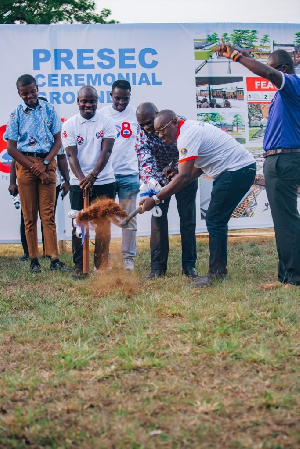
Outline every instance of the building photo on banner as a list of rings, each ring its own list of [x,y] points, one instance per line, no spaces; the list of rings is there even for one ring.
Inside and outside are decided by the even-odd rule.
[[[20,102],[15,85],[17,78],[24,73],[32,74],[36,79],[39,89],[39,94],[53,104],[62,121],[66,120],[78,112],[77,97],[78,90],[85,85],[92,85],[98,91],[99,109],[111,104],[111,86],[115,80],[122,79],[129,81],[132,87],[130,104],[136,107],[143,102],[152,102],[160,109],[169,109],[186,118],[210,123],[233,137],[254,155],[257,165],[257,175],[254,184],[233,212],[229,225],[229,229],[264,228],[273,226],[269,203],[264,188],[262,145],[267,122],[270,103],[276,92],[275,86],[269,81],[254,75],[240,64],[222,57],[217,51],[222,39],[226,43],[249,52],[257,60],[265,64],[270,53],[277,49],[285,49],[291,56],[296,66],[296,74],[300,77],[300,24],[242,23],[217,24],[213,23],[189,24],[173,24],[42,25],[0,25],[0,48],[5,67],[1,69],[1,78],[4,87],[0,109],[0,189],[4,214],[1,221],[1,233],[0,242],[19,242],[20,209],[15,208],[14,199],[7,193],[12,159],[7,152],[7,145],[3,137],[10,114]],[[206,232],[205,219],[210,199],[212,180],[203,175],[199,180],[196,232]],[[58,239],[63,240],[71,238],[70,204],[68,195],[63,201],[60,197],[57,208]],[[171,200],[169,216],[169,234],[179,234],[179,219],[175,201]],[[150,212],[138,216],[138,235],[150,235]],[[112,237],[121,237],[121,229],[113,225]]]

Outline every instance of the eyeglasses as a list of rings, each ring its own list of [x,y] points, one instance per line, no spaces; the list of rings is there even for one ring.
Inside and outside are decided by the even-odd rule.
[[[168,126],[173,120],[172,118],[167,124],[158,130],[157,129],[157,133],[160,133],[165,130]]]

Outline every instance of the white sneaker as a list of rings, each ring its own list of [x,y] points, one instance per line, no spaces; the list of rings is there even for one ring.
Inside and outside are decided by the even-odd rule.
[[[124,270],[133,271],[134,271],[134,263],[133,259],[123,259],[123,264]]]

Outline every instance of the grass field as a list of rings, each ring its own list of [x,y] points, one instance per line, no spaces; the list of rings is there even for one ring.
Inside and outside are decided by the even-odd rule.
[[[83,281],[72,281],[68,273],[51,273],[48,261],[42,260],[42,274],[29,274],[28,264],[17,260],[21,254],[20,245],[0,245],[0,327],[0,448],[85,448],[145,449],[166,448],[295,449],[299,447],[299,396],[297,390],[298,319],[300,292],[298,287],[265,292],[261,288],[261,283],[276,280],[276,252],[273,240],[231,241],[229,247],[229,278],[206,290],[191,289],[189,281],[180,274],[180,239],[171,236],[168,276],[164,279],[146,281],[142,277],[149,272],[149,238],[139,238],[135,274],[125,274],[120,268],[120,244],[118,240],[112,242],[113,270],[108,276],[93,276]],[[198,251],[197,270],[204,274],[207,269],[208,252],[207,239],[197,239]],[[60,258],[71,265],[71,253],[66,253]]]

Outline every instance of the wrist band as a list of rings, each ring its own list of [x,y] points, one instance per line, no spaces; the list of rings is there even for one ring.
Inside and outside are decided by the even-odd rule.
[[[234,59],[234,57],[239,54],[238,50],[234,50],[231,54],[230,57],[233,61]]]
[[[90,174],[96,181],[97,177],[95,174],[91,173]]]
[[[234,56],[233,60],[234,62],[238,62],[242,56],[242,55],[243,54],[238,52],[238,54]]]

